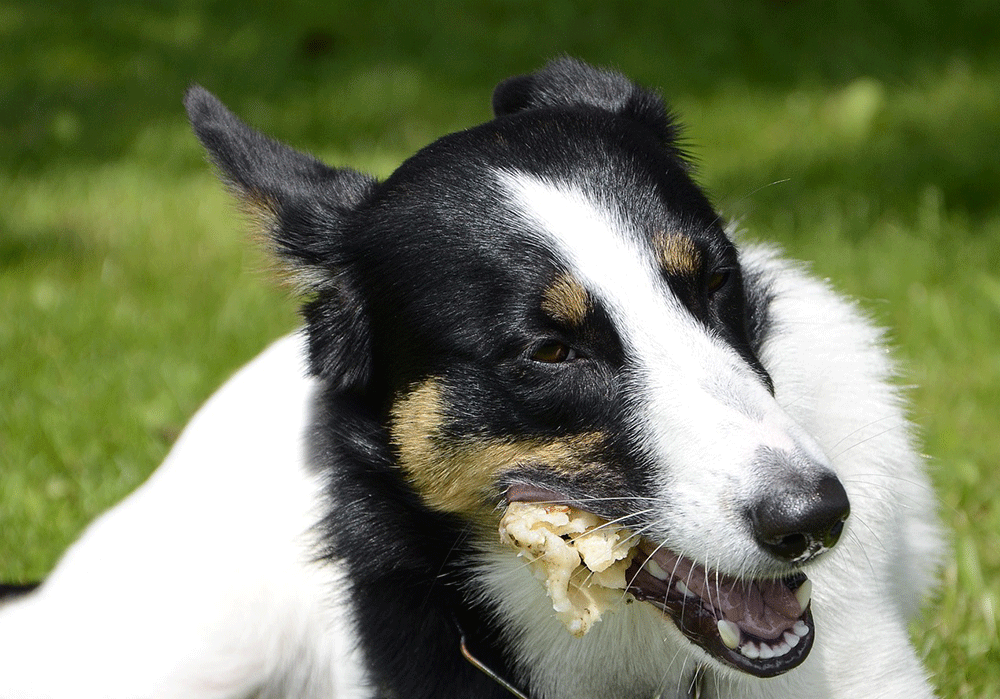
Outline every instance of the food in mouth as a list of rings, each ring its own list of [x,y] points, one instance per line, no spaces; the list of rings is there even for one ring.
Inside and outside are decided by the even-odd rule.
[[[604,613],[629,596],[650,603],[671,619],[686,637],[721,662],[758,677],[776,676],[797,666],[807,657],[815,637],[810,609],[811,583],[802,572],[778,579],[740,579],[714,571],[586,511],[561,503],[511,501],[500,523],[500,540],[518,550],[544,585],[558,618],[574,636],[584,636]]]
[[[626,573],[636,550],[637,538],[623,528],[605,521],[591,513],[561,504],[511,502],[500,522],[500,541],[519,549],[519,555],[527,560],[534,573],[544,584],[558,618],[574,636],[584,636],[610,606],[621,602],[626,588]]]

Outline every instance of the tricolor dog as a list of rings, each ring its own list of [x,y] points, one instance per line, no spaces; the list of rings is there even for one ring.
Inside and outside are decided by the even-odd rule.
[[[508,697],[551,699],[687,697],[909,699],[933,696],[906,629],[932,579],[941,544],[930,489],[880,335],[856,308],[770,248],[733,242],[678,145],[676,124],[657,96],[618,75],[565,59],[500,84],[493,97],[495,120],[434,141],[383,181],[316,161],[249,128],[203,88],[192,88],[185,101],[194,131],[240,205],[259,226],[303,293],[304,330],[273,345],[225,385],[193,419],[160,469],[136,493],[94,523],[38,590],[10,601],[0,611],[0,697],[128,698]]]

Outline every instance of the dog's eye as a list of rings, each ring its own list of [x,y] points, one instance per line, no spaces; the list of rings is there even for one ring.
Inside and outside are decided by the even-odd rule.
[[[578,357],[576,350],[558,341],[553,340],[544,342],[535,348],[531,358],[533,361],[545,363],[559,363],[573,360]]]
[[[716,293],[726,286],[731,276],[730,270],[724,269],[713,271],[710,275],[709,275],[706,286],[708,294],[712,295]]]

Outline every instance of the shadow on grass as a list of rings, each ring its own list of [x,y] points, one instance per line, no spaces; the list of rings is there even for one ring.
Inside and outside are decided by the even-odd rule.
[[[158,2],[55,0],[49,3],[21,2],[6,6],[0,53],[0,135],[6,144],[0,167],[13,172],[34,173],[60,162],[114,161],[152,124],[182,121],[180,97],[190,82],[203,82],[244,113],[264,104],[279,114],[303,95],[332,94],[363,103],[346,106],[351,118],[337,117],[335,129],[325,128],[327,116],[344,109],[344,104],[308,105],[318,114],[289,121],[275,118],[275,132],[308,148],[340,147],[361,134],[375,139],[413,116],[366,108],[367,95],[351,93],[358,76],[403,68],[418,77],[412,105],[422,119],[453,129],[456,110],[474,119],[486,116],[489,89],[503,76],[532,69],[555,54],[567,52],[595,62],[612,64],[672,95],[705,95],[732,83],[779,93],[803,84],[838,85],[866,75],[890,83],[906,83],[958,56],[977,65],[996,58],[1000,21],[988,0],[916,3],[903,0],[882,3],[760,0],[744,3],[710,2],[691,4],[597,0],[537,3],[503,1],[407,3],[391,9],[381,3],[335,2],[324,3]],[[190,167],[202,166],[192,145]]]

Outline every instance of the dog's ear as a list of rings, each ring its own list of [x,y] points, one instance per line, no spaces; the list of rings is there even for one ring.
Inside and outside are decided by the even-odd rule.
[[[337,238],[346,218],[370,193],[374,184],[372,178],[352,170],[331,168],[312,157],[297,151],[254,130],[233,114],[213,95],[199,86],[192,86],[185,95],[185,105],[193,130],[219,171],[221,177],[253,220],[260,225],[281,261],[289,266],[292,272],[306,280],[326,273]]]
[[[221,177],[303,293],[311,297],[303,309],[309,335],[311,370],[341,388],[356,388],[368,379],[370,346],[363,304],[350,283],[349,271],[340,265],[341,240],[355,209],[371,195],[376,181],[354,170],[333,168],[255,131],[228,110],[215,96],[199,86],[192,86],[185,95],[185,105],[193,130],[218,170]]]
[[[587,106],[600,108],[639,122],[650,128],[666,146],[675,147],[679,134],[679,127],[658,94],[634,84],[618,72],[598,69],[573,58],[565,57],[553,61],[536,73],[512,77],[500,83],[494,91],[492,103],[494,113],[497,117],[526,110],[556,107]]]

